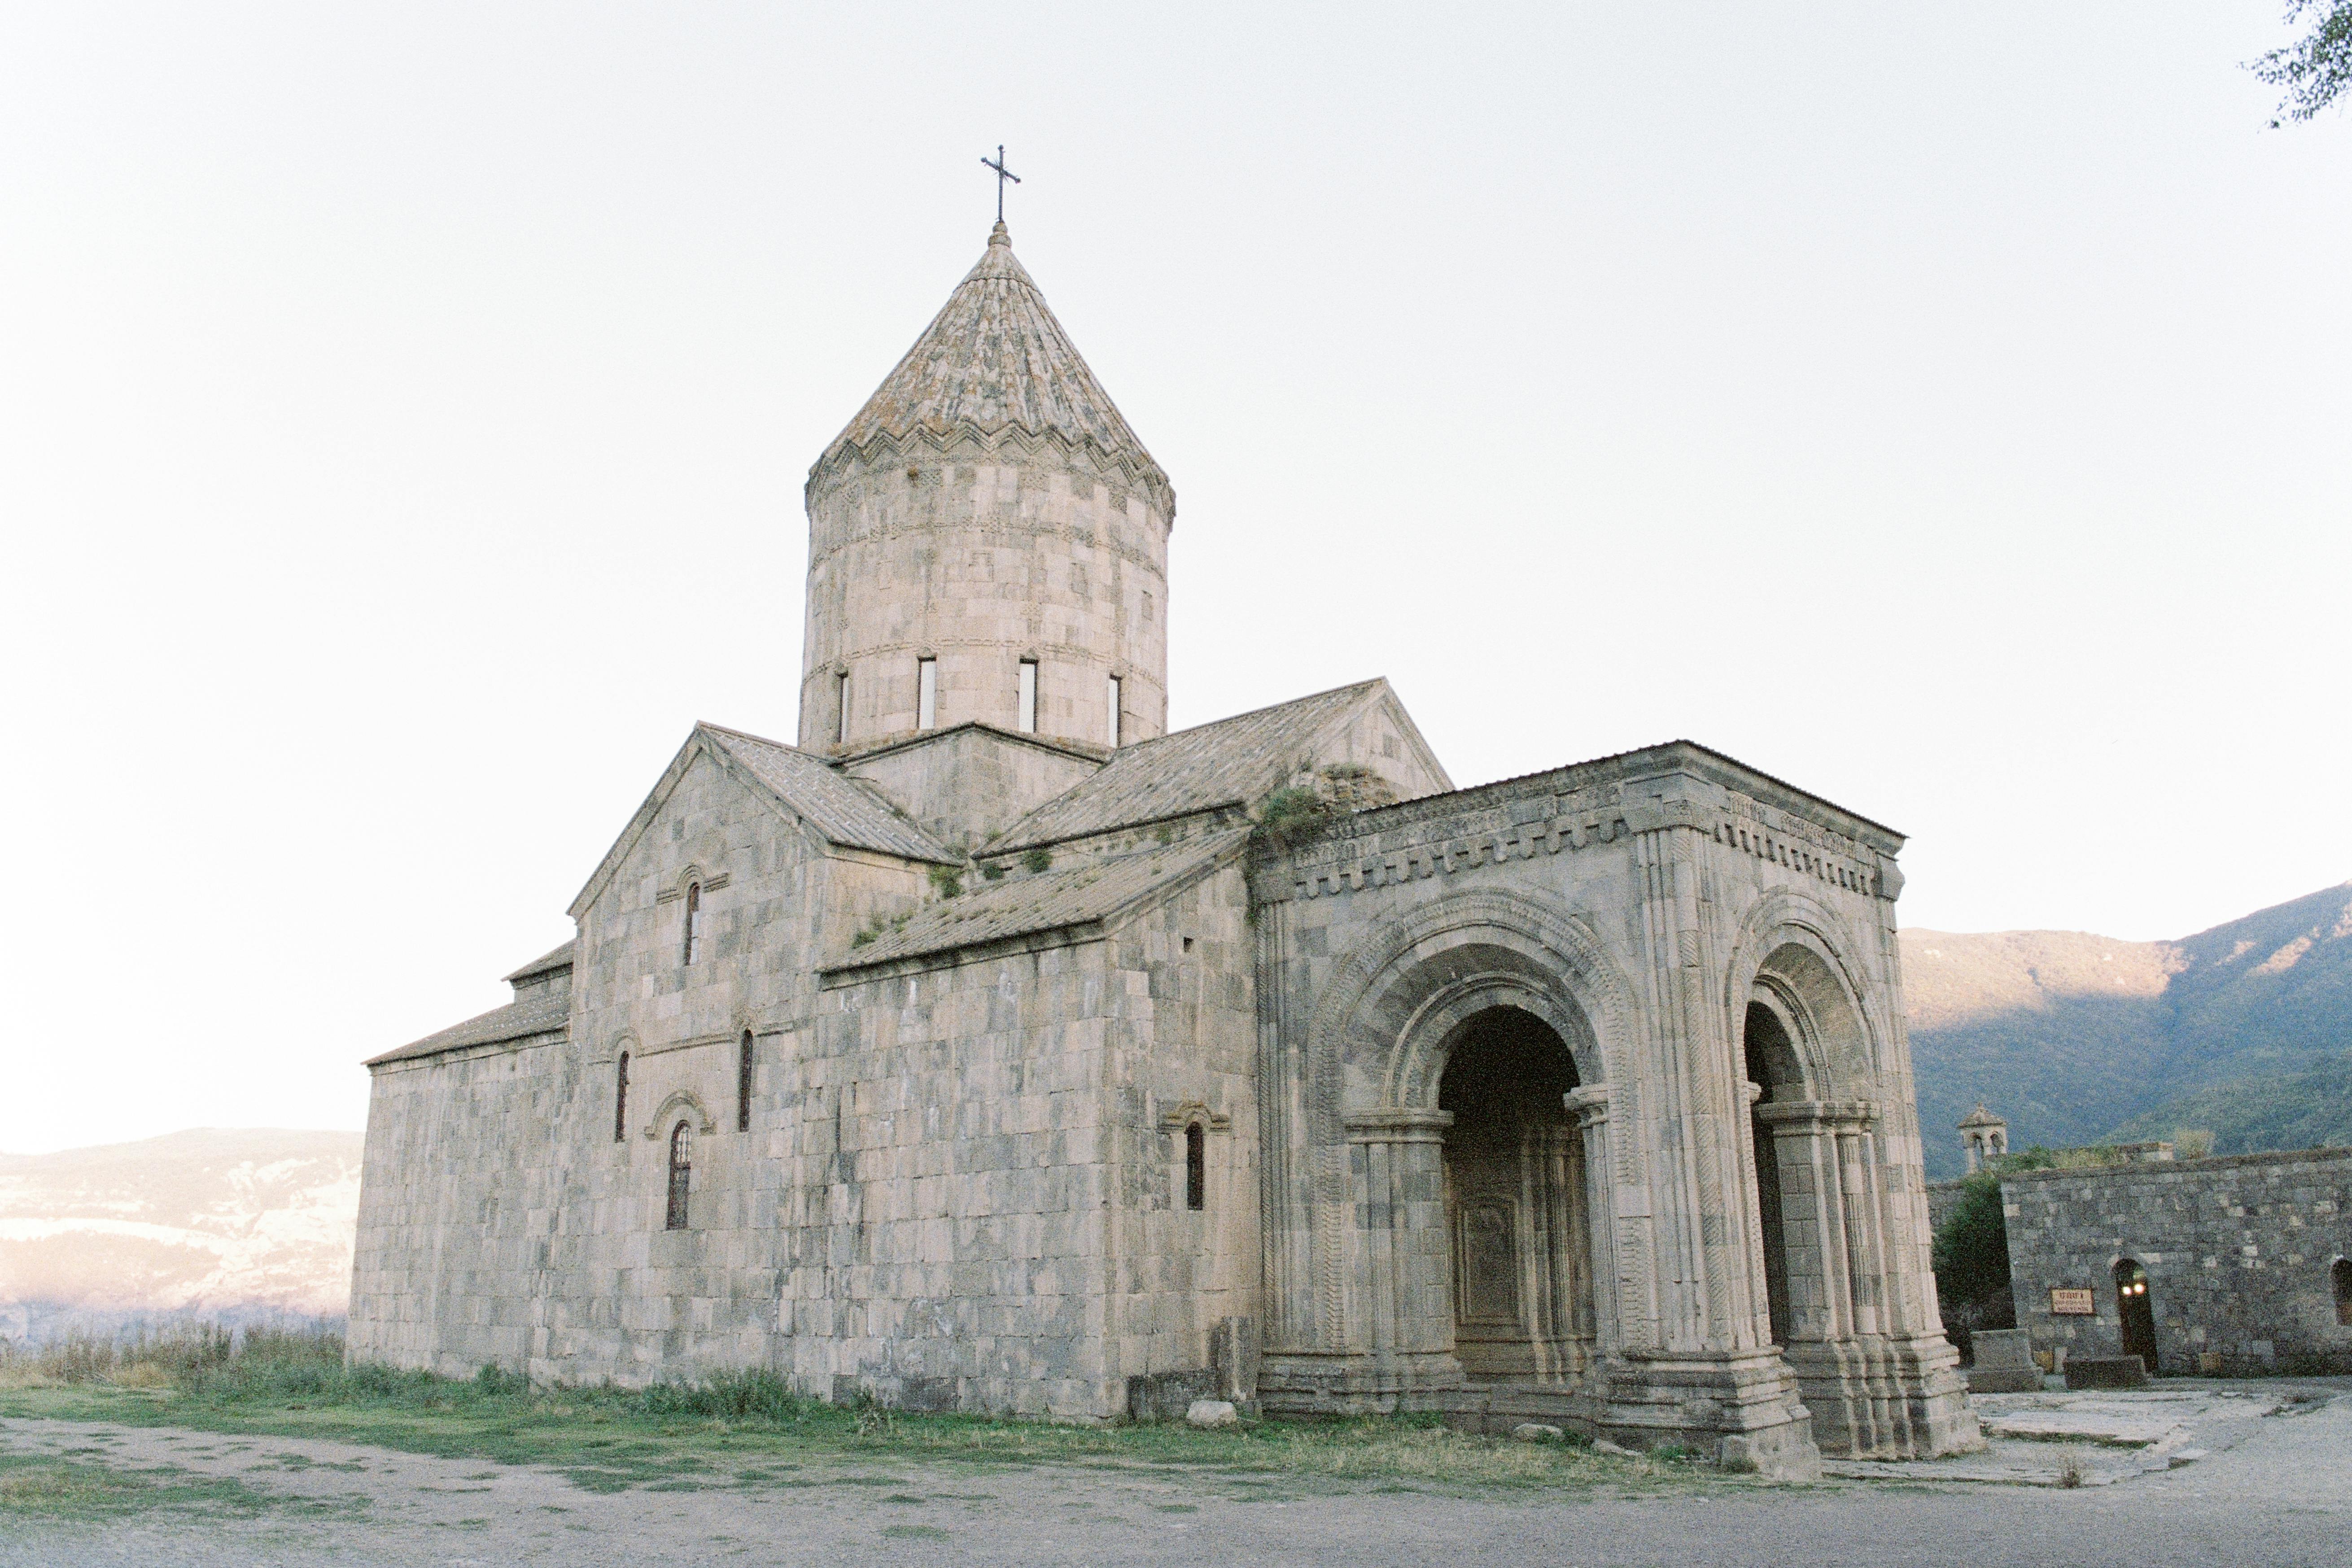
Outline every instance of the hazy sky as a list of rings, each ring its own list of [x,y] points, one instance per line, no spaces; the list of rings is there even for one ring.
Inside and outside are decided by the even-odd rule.
[[[366,1057],[503,1001],[497,976],[569,935],[564,909],[697,719],[793,735],[808,468],[982,249],[994,189],[979,155],[1008,145],[1015,247],[1180,493],[1171,552],[1171,721],[1179,725],[1385,673],[1464,784],[1680,736],[1696,739],[1908,832],[1906,924],[2180,935],[2352,875],[2346,595],[2352,574],[2352,116],[2266,132],[2273,98],[2240,64],[2282,38],[2280,2],[1466,6],[99,5],[0,10],[0,632],[9,752],[0,793],[20,845],[1,932],[0,1148],[28,1152],[209,1124],[361,1125]]]

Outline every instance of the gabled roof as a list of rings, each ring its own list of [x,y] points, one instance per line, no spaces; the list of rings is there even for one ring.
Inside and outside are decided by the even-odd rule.
[[[812,754],[776,742],[703,722],[698,725],[570,907],[576,919],[606,884],[698,755],[709,755],[738,780],[826,844],[929,862],[957,865],[960,858],[897,811],[883,796]]]
[[[1166,478],[1101,386],[1010,247],[1008,231],[1000,220],[990,236],[987,248],[933,321],[812,469],[813,475],[847,447],[864,447],[882,437],[902,440],[921,431],[940,437],[965,427],[988,435],[1010,428],[1086,445],[1143,471],[1163,487]]]
[[[1058,842],[1230,805],[1244,805],[1287,783],[1301,764],[1319,761],[1318,746],[1373,706],[1395,700],[1385,680],[1375,679],[1119,748],[1102,770],[1024,817],[985,852],[992,857],[1030,846]],[[1395,712],[1402,726],[1418,741],[1400,703]],[[1445,777],[1432,756],[1424,760],[1441,781]]]
[[[370,1067],[472,1047],[497,1044],[566,1029],[571,1001],[569,994],[542,994],[492,1010],[403,1047],[369,1058],[365,1065]]]
[[[826,966],[826,973],[838,973],[910,958],[941,953],[1044,932],[1112,923],[1129,911],[1177,889],[1239,852],[1250,833],[1245,826],[1057,870],[1022,875],[998,883],[981,882],[975,890],[927,906],[905,924]]]
[[[883,796],[818,757],[786,744],[705,723],[698,726],[759,782],[807,821],[831,843],[916,859],[953,863],[959,858],[902,816]]]
[[[503,978],[507,983],[513,984],[553,972],[572,968],[576,941],[568,940],[556,948],[512,972]]]

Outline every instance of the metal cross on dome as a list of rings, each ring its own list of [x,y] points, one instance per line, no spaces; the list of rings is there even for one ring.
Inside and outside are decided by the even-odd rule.
[[[1019,175],[1012,174],[1005,166],[1003,144],[1000,144],[994,161],[983,156],[982,163],[995,172],[998,184],[997,198],[997,221],[1001,224],[1003,220],[1003,197],[1005,182],[1022,183]]]

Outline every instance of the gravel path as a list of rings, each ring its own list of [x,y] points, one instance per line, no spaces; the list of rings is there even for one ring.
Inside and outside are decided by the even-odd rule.
[[[626,1563],[1257,1564],[1787,1564],[1939,1568],[2004,1564],[2132,1568],[2159,1563],[2341,1565],[2352,1560],[2352,1395],[2267,1419],[2231,1448],[2179,1468],[2089,1489],[1836,1480],[1818,1488],[1731,1489],[1715,1495],[1633,1500],[1474,1500],[1394,1489],[1322,1494],[1266,1479],[1063,1468],[991,1469],[893,1462],[771,1468],[767,1479],[691,1490],[691,1480],[609,1493],[583,1489],[562,1472],[300,1440],[41,1421],[0,1422],[0,1453],[57,1455],[122,1470],[176,1465],[181,1479],[230,1478],[274,1502],[249,1518],[196,1521],[156,1511],[110,1523],[26,1523],[0,1515],[0,1568],[413,1565]]]

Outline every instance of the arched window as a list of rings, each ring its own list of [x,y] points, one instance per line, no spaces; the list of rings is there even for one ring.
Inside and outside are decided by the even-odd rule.
[[[1204,1128],[1195,1121],[1187,1127],[1185,1134],[1186,1163],[1186,1206],[1190,1211],[1202,1211],[1205,1206],[1206,1169]]]
[[[701,884],[695,882],[688,885],[684,902],[682,959],[683,964],[691,965],[696,962],[702,934]]]
[[[620,1142],[625,1141],[626,1105],[629,1083],[629,1054],[625,1051],[620,1054],[617,1064],[614,1133],[614,1142]]]
[[[2339,1325],[2352,1326],[2352,1259],[2337,1258],[2331,1268],[2331,1281],[2336,1319]]]
[[[676,1126],[670,1138],[666,1227],[674,1230],[688,1228],[691,1160],[691,1126],[688,1121],[680,1121]]]
[[[737,1084],[738,1114],[737,1121],[739,1131],[749,1131],[751,1123],[751,1109],[754,1074],[754,1038],[751,1031],[746,1029],[740,1043]]]

